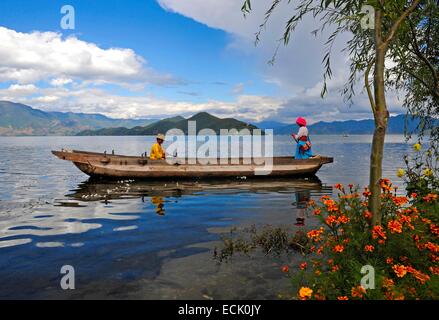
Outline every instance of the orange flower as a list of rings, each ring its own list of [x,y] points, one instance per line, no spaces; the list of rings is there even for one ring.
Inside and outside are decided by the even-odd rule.
[[[335,186],[335,188],[341,191],[344,189],[343,185],[339,183],[338,182]]]
[[[383,239],[387,239],[386,234],[382,226],[374,226],[372,230],[372,235],[373,239],[376,239],[380,237]]]
[[[333,249],[334,252],[337,253],[342,253],[344,250],[344,246],[342,245],[335,245]]]
[[[427,242],[425,245],[425,248],[429,250],[433,253],[438,253],[439,251],[439,245],[436,244],[431,242]]]
[[[360,285],[361,286],[354,287],[351,289],[351,293],[352,297],[357,298],[363,298],[363,296],[366,292],[366,290]]]
[[[427,195],[428,196],[423,197],[423,200],[427,202],[433,202],[437,200],[438,196],[439,195],[431,193]]]
[[[431,272],[432,273],[435,275],[439,275],[439,267],[437,266],[431,266],[429,269]]]
[[[431,224],[430,226],[430,230],[432,234],[434,234],[438,236],[439,234],[439,226],[435,225],[436,224]]]
[[[312,297],[313,290],[308,287],[301,287],[299,291],[299,297],[301,300],[305,300]]]
[[[398,197],[394,196],[396,197],[392,197],[392,201],[393,201],[395,205],[400,206],[401,206],[407,203],[408,201],[407,197],[401,196],[402,197]]]
[[[348,300],[348,297],[346,296],[340,296],[336,298],[339,300]]]
[[[315,241],[319,241],[320,240],[320,236],[324,233],[324,230],[322,226],[320,229],[316,230],[311,230],[311,231],[307,233],[308,238],[309,238]]]
[[[289,267],[288,266],[284,266],[281,268],[282,272],[287,273],[289,272]]]
[[[364,251],[367,252],[373,252],[375,248],[374,247],[373,245],[367,245],[364,247]]]
[[[407,267],[407,272],[411,274],[418,280],[423,284],[431,278],[427,275],[421,272],[410,266]]]
[[[320,215],[321,213],[321,209],[318,208],[314,210],[314,215]]]
[[[371,193],[368,188],[365,188],[363,194],[364,197],[368,198],[371,194]]]
[[[389,179],[385,178],[383,179],[381,179],[380,182],[381,190],[382,188],[383,192],[390,192],[392,189],[391,185],[392,185]]]
[[[392,268],[396,275],[400,278],[404,277],[407,273],[407,267],[403,265],[393,265],[393,267]]]
[[[320,270],[316,270],[315,273],[316,276],[320,276],[321,275],[321,271]]]
[[[394,286],[394,282],[393,280],[388,278],[384,278],[383,283],[383,287],[387,289],[388,290],[389,290]]]
[[[307,267],[307,262],[302,262],[304,263],[301,263],[299,267],[300,267],[301,270],[305,270]]]
[[[329,215],[325,221],[327,225],[328,224],[330,226],[331,226],[337,222],[337,217],[333,215]]]
[[[367,219],[371,219],[372,217],[372,213],[370,211],[366,210],[363,214],[363,216]]]
[[[345,224],[349,222],[351,220],[347,217],[348,216],[342,215],[338,218],[337,222],[338,220],[338,223],[343,224]]]
[[[392,220],[388,222],[388,229],[389,229],[391,233],[402,233],[402,224],[398,221],[396,220]]]
[[[388,257],[386,260],[386,263],[389,264],[393,264],[393,258]]]
[[[411,198],[415,199],[416,197],[417,199],[417,193],[411,193]]]
[[[337,272],[340,268],[340,266],[338,265],[334,265],[334,267],[333,265],[331,269],[332,271],[333,272]]]

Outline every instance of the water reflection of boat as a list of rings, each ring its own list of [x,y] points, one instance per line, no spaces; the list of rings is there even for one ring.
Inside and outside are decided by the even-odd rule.
[[[314,175],[320,169],[322,165],[334,162],[332,157],[317,156],[309,159],[295,159],[291,157],[284,157],[262,158],[253,159],[252,163],[248,164],[242,159],[211,159],[211,161],[216,160],[216,164],[208,164],[202,165],[195,159],[173,158],[171,164],[164,160],[150,160],[145,157],[128,156],[80,151],[63,150],[59,151],[52,151],[52,153],[62,160],[67,160],[72,162],[83,172],[92,177],[144,179],[151,178],[155,179],[160,178],[200,178],[205,177],[212,178],[246,176],[251,177],[255,176],[260,177],[284,177]]]
[[[172,181],[152,182],[129,180],[109,181],[105,181],[97,179],[90,179],[82,183],[71,193],[66,196],[71,200],[77,200],[82,202],[95,201],[109,201],[113,199],[152,197],[177,197],[187,194],[193,194],[205,191],[235,192],[244,191],[261,192],[265,191],[280,192],[296,191],[301,190],[312,190],[316,192],[328,193],[333,188],[323,186],[320,180],[316,177],[292,179],[265,179],[261,180],[245,179],[226,179],[203,181],[205,180],[193,181]],[[59,205],[64,206],[65,204],[59,202]]]

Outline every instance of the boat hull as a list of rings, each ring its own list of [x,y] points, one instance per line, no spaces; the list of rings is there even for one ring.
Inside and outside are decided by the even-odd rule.
[[[165,179],[176,178],[180,179],[189,178],[213,178],[250,177],[280,177],[303,176],[315,175],[320,168],[324,164],[333,162],[333,158],[327,157],[316,157],[311,159],[301,160],[297,160],[290,157],[275,157],[271,159],[260,158],[252,159],[252,163],[247,163],[245,159],[210,159],[210,163],[204,164],[200,164],[194,159],[189,159],[173,158],[171,164],[164,160],[153,160],[143,157],[138,157],[79,151],[74,151],[63,150],[61,151],[52,151],[52,153],[61,159],[71,161],[83,172],[92,177],[109,178],[117,179],[121,178],[138,179]]]

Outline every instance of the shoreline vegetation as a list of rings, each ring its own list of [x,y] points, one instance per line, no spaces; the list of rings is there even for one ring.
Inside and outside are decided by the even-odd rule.
[[[318,201],[310,200],[307,204],[307,211],[319,220],[319,226],[309,230],[299,230],[294,233],[286,227],[263,226],[259,231],[256,227],[243,230],[232,229],[229,234],[222,237],[223,245],[219,248],[215,248],[214,259],[221,263],[228,261],[238,254],[250,257],[254,251],[260,250],[267,255],[283,255],[293,252],[301,254],[304,260],[295,265],[283,265],[279,271],[285,273],[292,284],[291,295],[283,298],[306,300],[434,300],[439,299],[439,197],[438,193],[439,183],[437,160],[429,150],[423,152],[421,144],[417,143],[413,146],[415,154],[411,159],[405,158],[406,168],[397,168],[397,176],[404,179],[406,196],[398,196],[396,187],[386,177],[380,180],[382,206],[381,211],[383,219],[381,225],[373,225],[372,214],[368,208],[368,200],[372,193],[367,187],[361,190],[353,185],[345,186],[339,183],[334,186],[338,193],[336,197],[322,196]]]

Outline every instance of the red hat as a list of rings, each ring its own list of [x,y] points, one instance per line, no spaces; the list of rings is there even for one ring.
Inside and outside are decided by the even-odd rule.
[[[306,120],[304,118],[300,117],[298,117],[296,121],[296,124],[300,126],[306,126]]]

